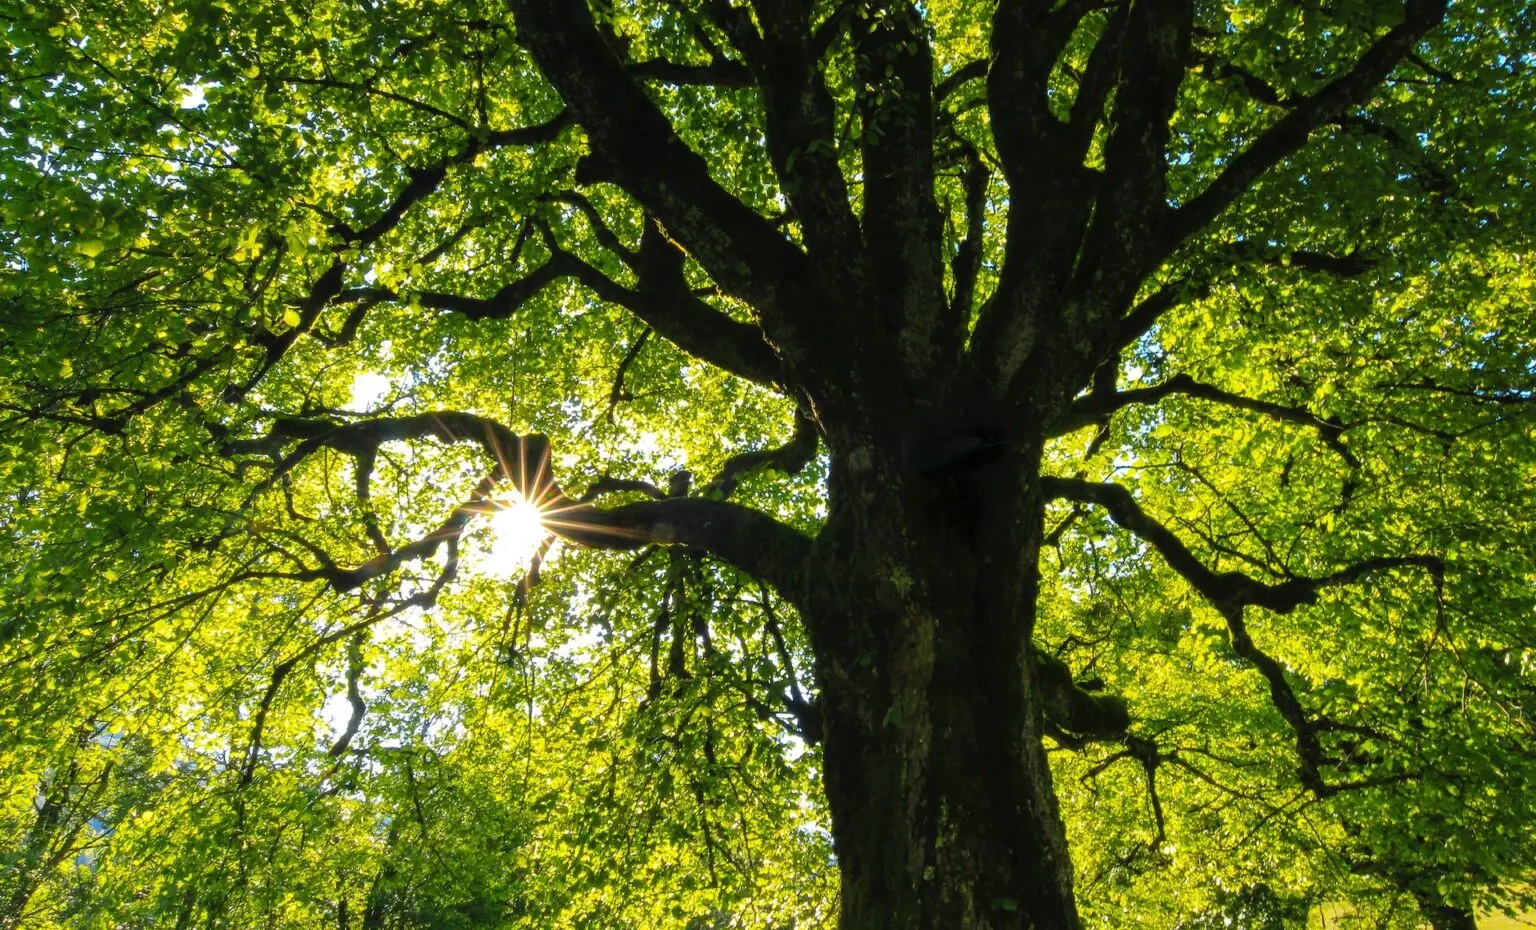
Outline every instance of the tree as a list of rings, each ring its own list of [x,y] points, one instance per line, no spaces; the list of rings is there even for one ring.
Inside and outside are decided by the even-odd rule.
[[[1341,897],[1388,914],[1405,899],[1434,927],[1471,926],[1475,907],[1514,905],[1533,876],[1532,422],[1536,328],[1531,321],[1532,14],[1523,4],[1090,2],[966,4],[752,2],[323,3],[307,7],[148,2],[7,13],[12,123],[4,132],[8,242],[3,366],[8,782],[124,796],[90,891],[50,891],[53,914],[145,922],[472,926],[558,920],[701,926],[829,919],[814,882],[771,914],[698,891],[836,872],[840,928],[1078,927],[1132,901],[1149,922],[1179,920],[1180,882],[1211,892],[1190,910],[1280,922]],[[462,567],[511,493],[535,502],[568,553],[507,583]],[[635,904],[588,851],[624,862],[667,903]],[[831,834],[792,827],[819,775]],[[101,768],[122,742],[141,755],[121,785]],[[191,832],[171,851],[155,817]],[[558,861],[563,884],[523,870]]]

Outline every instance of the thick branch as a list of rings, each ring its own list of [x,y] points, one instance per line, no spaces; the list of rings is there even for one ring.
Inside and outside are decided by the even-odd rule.
[[[814,457],[818,447],[818,436],[814,422],[797,410],[794,436],[783,446],[740,453],[727,461],[719,475],[706,486],[703,493],[705,497],[729,498],[743,477],[764,469],[775,469],[787,475],[798,474]]]
[[[580,504],[552,508],[544,520],[546,526],[563,538],[592,548],[629,550],[652,544],[681,545],[702,550],[772,584],[787,600],[798,600],[804,567],[812,541],[798,531],[757,510],[727,501],[690,497],[679,497],[626,504],[608,510]]]
[[[298,441],[298,446],[281,460],[268,483],[274,482],[321,448],[330,448],[352,456],[374,454],[384,443],[432,438],[445,443],[476,442],[497,464],[492,479],[511,483],[524,492],[535,490],[541,475],[547,474],[548,440],[540,435],[520,436],[494,420],[453,410],[402,417],[375,418],[346,423],[297,418],[279,418],[264,443]]]
[[[1039,195],[1039,190],[1033,187],[1073,160],[1073,154],[1065,148],[1065,128],[1050,111],[1047,94],[1050,73],[1088,4],[1083,2],[1067,2],[1052,10],[1053,4],[1034,0],[1001,0],[991,22],[991,58],[987,74],[988,97],[994,104],[990,114],[993,134],[1008,182],[1023,195]],[[1040,213],[1039,208],[1026,212]]]
[[[603,475],[593,481],[575,502],[579,504],[589,504],[604,495],[619,493],[640,493],[657,500],[664,499],[669,495],[652,483],[638,479],[629,479]]]
[[[577,277],[598,295],[626,308],[663,338],[688,353],[746,379],[769,386],[784,382],[783,364],[758,325],[736,321],[703,301],[690,290],[682,270],[683,255],[654,222],[647,225],[634,269],[640,277],[637,290],[621,289],[595,269],[582,263]]]
[[[967,82],[985,78],[987,74],[989,61],[979,59],[967,63],[953,70],[935,85],[933,95],[936,102],[942,102],[946,100]]]
[[[1242,152],[1232,158],[1225,169],[1202,193],[1169,214],[1166,225],[1168,234],[1162,238],[1161,255],[1167,255],[1185,239],[1212,221],[1270,168],[1302,147],[1313,130],[1362,102],[1413,49],[1420,39],[1445,17],[1449,0],[1408,0],[1404,5],[1404,21],[1377,40],[1348,71],[1312,95],[1294,100],[1294,105],[1275,123]]]
[[[1149,543],[1172,569],[1223,613],[1249,606],[1259,606],[1277,613],[1288,613],[1300,606],[1315,603],[1322,589],[1348,584],[1375,572],[1400,568],[1420,568],[1437,575],[1444,569],[1440,558],[1428,555],[1388,556],[1367,559],[1326,575],[1314,577],[1291,577],[1270,584],[1236,571],[1216,572],[1205,565],[1172,531],[1146,513],[1129,490],[1119,485],[1067,478],[1043,477],[1041,485],[1047,496],[1092,504],[1104,509],[1115,523]]]
[[[796,307],[795,327],[819,345],[801,348],[804,353],[824,356],[817,361],[829,373],[843,365],[838,352],[826,352],[835,345],[849,346],[860,335],[867,344],[878,331],[877,319],[870,315],[864,293],[866,278],[864,244],[850,191],[839,160],[837,108],[827,88],[821,58],[827,42],[840,33],[848,16],[842,11],[834,12],[822,25],[819,36],[812,31],[812,4],[795,0],[772,0],[758,4],[757,21],[763,32],[745,37],[739,24],[732,33],[754,49],[748,60],[761,91],[766,125],[766,150],[792,212],[799,222],[816,288],[824,295],[834,295],[838,305],[834,312],[814,311],[808,306]],[[771,338],[778,339],[775,329],[765,320]]]
[[[1140,253],[1157,247],[1148,234],[1165,208],[1166,151],[1172,118],[1187,59],[1194,13],[1192,0],[1140,0],[1132,5],[1125,24],[1110,132],[1105,145],[1105,170],[1083,260],[1086,264],[1078,273],[1103,274],[1115,279],[1139,279],[1146,266]]]
[[[1086,232],[1051,244],[1064,255],[1071,254],[1070,280],[1064,279],[1061,259],[1045,268],[1048,284],[1043,304],[1059,321],[1044,315],[1038,345],[1023,347],[1016,336],[1005,337],[997,376],[1010,382],[1010,396],[1018,402],[1051,402],[1051,388],[1037,383],[1041,368],[1057,369],[1047,380],[1068,385],[1089,373],[1120,346],[1117,317],[1161,256],[1155,232],[1166,209],[1167,142],[1189,53],[1194,14],[1193,0],[1137,0],[1124,15],[1113,14],[1096,48],[1093,81],[1103,82],[1109,67],[1104,55],[1115,57],[1114,100],[1104,147],[1104,171],[1095,184],[1092,209]],[[1073,150],[1076,158],[1084,157],[1080,146],[1093,137],[1090,113],[1077,112]],[[1084,86],[1086,94],[1100,93],[1098,86]],[[1054,225],[1056,216],[1040,218]]]
[[[1215,572],[1204,565],[1172,532],[1145,512],[1128,490],[1120,486],[1072,479],[1046,478],[1041,481],[1047,495],[1093,504],[1107,510],[1114,522],[1149,543],[1188,584],[1214,605],[1226,620],[1234,651],[1258,670],[1268,684],[1273,705],[1295,734],[1303,786],[1321,798],[1354,785],[1331,785],[1323,779],[1324,752],[1317,736],[1319,724],[1308,716],[1288,678],[1284,665],[1255,645],[1244,620],[1245,607],[1257,606],[1285,614],[1304,604],[1314,603],[1323,588],[1348,584],[1375,572],[1401,568],[1418,568],[1429,572],[1438,587],[1443,574],[1443,561],[1427,554],[1366,559],[1327,575],[1312,578],[1294,577],[1275,583],[1265,583],[1239,572]]]
[[[783,380],[781,363],[757,326],[737,321],[708,305],[688,289],[680,271],[682,256],[659,232],[649,229],[639,254],[619,257],[631,260],[640,277],[638,290],[622,286],[591,265],[550,243],[552,253],[546,262],[484,299],[430,290],[411,294],[422,306],[461,314],[472,320],[508,318],[544,288],[561,279],[574,278],[601,299],[624,308],[681,350],[725,371],[760,384],[775,385]],[[350,289],[345,295],[356,300],[399,300],[404,296],[384,287]]]
[[[1110,91],[1114,88],[1130,4],[1120,4],[1110,13],[1103,30],[1089,57],[1086,67],[1080,79],[1069,117],[1071,148],[1086,157],[1097,127],[1106,115],[1104,110]]]
[[[1019,0],[1003,0],[993,18],[990,67],[987,84],[992,132],[1010,192],[1003,265],[993,297],[981,308],[969,349],[982,376],[998,387],[1006,385],[1044,332],[1055,328],[1048,319],[1061,312],[1060,295],[1080,247],[1095,184],[1093,172],[1084,167],[1079,153],[1073,150],[1071,130],[1051,112],[1047,96],[1050,72],[1089,4],[1069,2],[1051,10],[1052,4]]]
[[[1167,283],[1134,306],[1119,322],[1110,354],[1123,350],[1141,338],[1165,313],[1189,299],[1197,299],[1204,296],[1210,286],[1204,283],[1194,284],[1186,280]]]
[[[551,473],[549,441],[541,435],[518,435],[496,421],[469,413],[448,411],[404,417],[379,418],[343,424],[316,420],[282,419],[262,442],[266,446],[297,441],[297,446],[281,459],[266,487],[323,447],[361,458],[373,456],[384,442],[426,439],[477,443],[495,466],[471,497],[430,534],[350,570],[329,563],[288,577],[327,581],[339,591],[351,590],[408,562],[430,557],[444,543],[454,546],[473,517],[496,507],[487,500],[498,486],[510,485],[544,510],[546,528],[567,540],[596,548],[631,549],[650,544],[684,545],[706,551],[771,584],[791,599],[798,591],[802,565],[811,541],[801,533],[756,510],[722,500],[677,497],[604,509],[572,500],[563,493]]]
[[[868,268],[865,278],[889,330],[901,334],[898,343],[910,377],[927,383],[954,370],[964,338],[966,318],[948,319],[943,298],[942,223],[934,196],[932,59],[921,14],[908,3],[883,6],[878,14],[860,7],[854,16],[853,34],[858,83],[857,106],[863,123],[864,209],[863,225]]]
[[[1078,749],[1090,741],[1124,739],[1131,721],[1125,701],[1117,695],[1096,694],[1084,689],[1075,681],[1067,664],[1058,658],[1035,650],[1035,679],[1041,692],[1047,725],[1058,742]]]
[[[794,315],[793,283],[802,280],[803,257],[772,225],[713,181],[704,159],[682,142],[633,74],[618,59],[595,26],[587,6],[558,0],[512,0],[520,39],[585,130],[592,154],[583,163],[581,177],[586,181],[615,181],[664,223],[669,233],[691,253],[720,285],[764,312]]]

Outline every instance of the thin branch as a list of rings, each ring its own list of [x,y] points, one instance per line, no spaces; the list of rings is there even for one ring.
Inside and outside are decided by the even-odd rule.
[[[1370,271],[1379,265],[1379,260],[1352,250],[1343,254],[1311,250],[1280,250],[1263,247],[1251,242],[1240,242],[1229,245],[1228,250],[1239,261],[1256,262],[1303,271],[1324,273],[1346,278],[1358,277]]]
[[[555,140],[570,122],[569,114],[563,112],[551,119],[533,126],[487,132],[483,139],[473,138],[460,150],[423,167],[407,167],[408,182],[374,221],[360,230],[340,224],[331,230],[351,245],[373,243],[397,226],[412,205],[437,190],[451,168],[457,165],[470,163],[483,151],[515,145],[534,145]]]
[[[1521,389],[1517,388],[1501,391],[1476,388],[1462,388],[1440,384],[1429,378],[1418,381],[1393,385],[1394,389],[1419,390],[1463,398],[1476,401],[1481,404],[1504,405],[1513,405],[1536,404],[1536,382],[1530,387]]]
[[[1206,49],[1197,52],[1197,59],[1203,67],[1201,74],[1213,83],[1236,83],[1254,101],[1270,106],[1291,107],[1294,103],[1291,98],[1249,70],[1221,58]]]
[[[985,59],[977,59],[962,65],[949,73],[934,86],[933,94],[935,101],[941,103],[947,99],[966,83],[975,80],[985,79],[989,62]]]
[[[1460,188],[1455,176],[1433,160],[1416,141],[1396,127],[1374,118],[1357,114],[1343,114],[1332,118],[1329,122],[1345,130],[1382,139],[1410,159],[1414,170],[1422,176],[1424,186],[1427,192],[1443,197],[1453,197]]]
[[[346,90],[390,100],[439,118],[465,131],[473,131],[473,126],[468,120],[434,105],[394,92],[382,89],[361,81],[347,81],[331,77],[308,77],[292,75],[276,75],[270,79],[281,83],[305,86],[315,86],[333,89]]]
[[[408,181],[374,221],[359,230],[342,221],[334,222],[330,230],[350,246],[357,247],[372,244],[394,229],[413,205],[438,190],[452,166],[470,162],[482,151],[512,145],[534,145],[556,139],[570,121],[564,112],[554,118],[534,126],[490,132],[481,138],[474,138],[459,151],[421,168],[407,167]],[[309,292],[297,308],[298,324],[280,334],[270,334],[258,325],[255,340],[266,349],[265,356],[252,376],[234,390],[233,396],[238,397],[254,388],[286,354],[300,336],[310,332],[324,309],[343,292],[347,266],[339,254],[309,288]]]
[[[750,86],[752,77],[751,72],[744,64],[726,59],[718,59],[708,64],[682,64],[663,58],[657,58],[628,65],[629,72],[639,79],[656,81],[676,86],[696,85],[737,88]]]
[[[813,700],[808,700],[802,692],[792,656],[783,634],[781,624],[772,606],[770,593],[765,587],[761,592],[760,606],[764,615],[764,627],[771,639],[787,679],[789,694],[786,700],[789,709],[796,717],[802,738],[812,745],[820,741],[822,733],[819,709]]]
[[[584,493],[576,499],[577,503],[590,503],[603,495],[619,493],[641,493],[657,500],[667,498],[667,493],[652,483],[636,479],[626,479],[605,475],[592,482]]]
[[[540,199],[548,202],[569,204],[581,212],[588,222],[598,243],[619,257],[627,264],[633,266],[636,262],[637,254],[621,241],[588,198],[581,192],[573,190],[565,190],[546,195]]]
[[[967,166],[962,181],[965,197],[966,234],[960,242],[950,263],[954,286],[951,302],[951,316],[963,325],[968,325],[972,315],[977,279],[982,265],[986,212],[986,195],[991,173],[973,145],[965,141],[961,150]]]
[[[1265,415],[1277,420],[1304,425],[1315,429],[1327,446],[1339,455],[1350,468],[1359,469],[1360,461],[1343,440],[1343,434],[1349,427],[1334,416],[1322,417],[1303,407],[1285,405],[1246,397],[1197,380],[1182,372],[1150,387],[1104,393],[1094,392],[1077,399],[1068,409],[1059,428],[1061,433],[1070,432],[1098,422],[1114,412],[1135,404],[1154,404],[1171,395],[1187,396]]]
[[[626,377],[630,368],[638,358],[646,343],[655,330],[645,327],[626,352],[615,373],[610,390],[606,418],[609,422],[613,421],[615,410],[621,402],[632,399],[634,395],[626,387]]]
[[[818,435],[814,422],[801,411],[797,411],[795,419],[795,431],[791,439],[782,446],[740,453],[730,458],[716,477],[705,486],[702,496],[722,499],[729,498],[743,478],[761,470],[772,469],[791,476],[797,474],[806,467],[815,456],[818,446]]]
[[[351,711],[346,727],[328,751],[328,756],[337,757],[345,753],[360,728],[367,706],[361,695],[359,684],[361,676],[365,666],[362,649],[365,642],[365,633],[359,630],[353,637],[348,647],[348,665],[346,675],[346,692]]]

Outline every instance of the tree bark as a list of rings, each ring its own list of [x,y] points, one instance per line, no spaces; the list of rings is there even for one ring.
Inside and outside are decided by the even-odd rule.
[[[1017,478],[1037,473],[1038,453],[938,474],[914,472],[897,450],[865,447],[834,451],[830,520],[817,542],[803,608],[817,656],[824,729],[825,783],[842,881],[842,930],[970,928],[1068,930],[1079,926],[1072,894],[1070,863],[1042,743],[1043,709],[1031,651],[1042,506],[1038,483]]]

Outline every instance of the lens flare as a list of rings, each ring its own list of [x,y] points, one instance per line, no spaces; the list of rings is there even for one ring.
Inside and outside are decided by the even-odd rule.
[[[536,505],[519,494],[514,492],[498,502],[498,508],[489,515],[490,546],[489,555],[490,567],[499,574],[512,575],[526,569],[540,546],[550,534],[543,523],[543,514]]]

